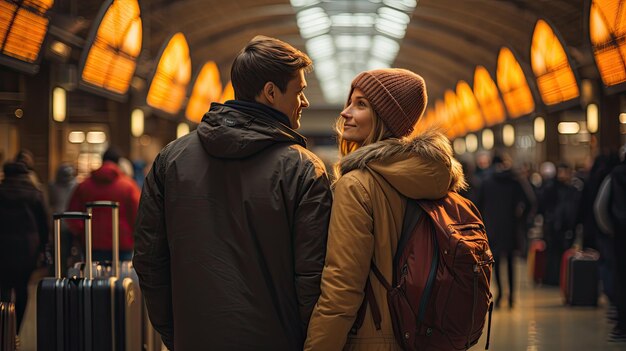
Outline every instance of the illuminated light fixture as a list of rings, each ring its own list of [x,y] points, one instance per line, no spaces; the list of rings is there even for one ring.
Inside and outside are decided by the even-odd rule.
[[[587,107],[587,117],[586,115],[587,128],[588,132],[592,133],[596,133],[598,131],[599,115],[598,106],[595,104],[589,104]]]
[[[465,138],[466,148],[468,152],[473,153],[477,151],[478,147],[478,140],[475,134],[469,133]]]
[[[620,123],[622,124],[626,124],[626,113],[620,113],[619,118]]]
[[[487,150],[491,150],[493,148],[494,144],[494,140],[495,140],[493,131],[490,129],[484,129],[482,132],[482,142],[483,148]]]
[[[23,117],[23,110],[19,108],[14,111],[14,114],[17,119],[18,117],[18,119]]]
[[[503,127],[502,132],[503,141],[504,145],[508,147],[513,146],[513,145],[515,141],[515,130],[513,126],[509,124],[505,124]]]
[[[580,130],[580,126],[578,122],[560,122],[557,127],[559,134],[577,134]]]
[[[177,134],[176,132],[177,138],[179,138],[188,134],[189,134],[190,130],[189,126],[188,124],[183,122],[184,123],[179,123],[177,127]]]
[[[145,118],[143,110],[139,108],[135,108],[131,113],[131,132],[132,136],[136,137],[140,137],[143,134],[144,130],[144,122]]]
[[[417,2],[413,0],[380,0],[362,1],[328,0],[321,1],[307,0],[289,0],[296,13],[296,20],[301,35],[305,40],[306,52],[314,62],[316,75],[326,102],[330,104],[341,104],[345,103],[349,86],[353,78],[359,73],[367,70],[390,67],[399,52],[400,42],[404,37]]]
[[[535,27],[530,51],[531,55],[531,65],[534,73],[537,79],[538,88],[542,99],[546,105],[552,105],[571,100],[579,96],[579,90],[578,85],[566,53],[561,42],[551,27],[543,20],[538,20]]]
[[[546,130],[545,121],[543,117],[536,117],[534,121],[533,131],[535,140],[538,142],[542,142],[545,140],[545,136]]]
[[[67,45],[59,41],[54,41],[50,46],[51,51],[60,56],[64,58],[68,57],[71,51],[71,48]]]
[[[464,139],[462,138],[455,138],[453,142],[453,147],[456,154],[461,155],[465,153],[466,151],[466,144]]]
[[[189,48],[185,36],[180,32],[173,35],[162,51],[156,71],[152,78],[146,101],[150,106],[170,114],[175,114],[179,112],[186,94],[186,89],[191,77],[191,61],[189,55]]]
[[[506,117],[503,103],[499,95],[498,88],[485,67],[481,66],[477,66],[475,70],[474,77],[473,92],[482,112],[486,126],[492,126],[504,122]]]
[[[219,100],[220,103],[223,103],[229,100],[234,100],[235,98],[234,89],[230,80],[222,92],[222,95]]]
[[[80,66],[80,74],[82,82],[89,87],[104,90],[121,96],[126,94],[136,68],[136,61],[142,47],[142,24],[139,6],[136,0],[108,0],[101,9],[101,17],[95,22],[99,25],[93,27],[87,42],[91,44],[88,50],[84,50]]]
[[[468,132],[474,132],[484,128],[484,120],[473,92],[467,82],[463,81],[458,81],[456,88],[457,104],[459,112],[459,118],[462,118]],[[473,152],[468,149],[468,151]]]
[[[107,138],[105,133],[101,131],[91,131],[87,133],[86,138],[87,143],[94,144],[101,144],[105,142],[106,142]]]
[[[593,0],[591,3],[589,21],[590,38],[596,63],[603,82],[607,86],[611,86],[626,82],[626,44],[625,40],[626,34],[626,21],[624,21],[626,14],[626,1],[622,0]]]
[[[48,30],[49,20],[45,17],[47,12],[54,4],[54,0],[32,0],[14,1],[0,0],[0,62],[5,63],[14,68],[33,73],[37,72],[38,68],[35,64],[39,58],[42,44]]]
[[[195,123],[200,123],[204,115],[209,110],[211,102],[219,102],[222,94],[222,85],[220,80],[220,76],[218,68],[215,62],[211,61],[205,63],[196,78],[193,87],[192,93],[187,104],[185,115],[187,119]]]
[[[498,55],[496,75],[497,83],[510,118],[517,118],[528,114],[534,111],[535,107],[535,102],[527,82],[526,77],[518,61],[511,50],[506,47],[502,47]]]
[[[62,122],[66,119],[67,106],[66,108],[67,103],[66,90],[60,87],[54,87],[52,94],[52,104],[53,120],[57,122]]]
[[[70,143],[77,144],[83,143],[85,140],[85,133],[81,131],[71,131],[68,135],[68,140]]]

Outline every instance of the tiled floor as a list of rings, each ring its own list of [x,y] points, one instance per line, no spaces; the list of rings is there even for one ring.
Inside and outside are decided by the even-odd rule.
[[[535,286],[528,282],[525,265],[520,259],[517,268],[517,279],[518,298],[513,309],[509,309],[505,301],[506,295],[502,298],[503,306],[493,312],[490,350],[524,350],[531,351],[564,350],[573,351],[626,350],[626,343],[608,343],[608,337],[611,327],[606,318],[606,301],[603,296],[598,307],[569,307],[563,305],[559,287]],[[480,350],[484,349],[486,338],[486,331],[479,342],[473,349]]]
[[[607,337],[611,327],[606,318],[606,305],[605,300],[601,298],[599,307],[579,307],[575,308],[563,306],[559,289],[555,287],[536,287],[528,283],[525,268],[524,262],[520,260],[516,267],[518,282],[518,298],[513,309],[509,309],[506,303],[499,309],[494,311],[492,321],[492,330],[490,344],[490,350],[497,350],[558,351],[563,350],[574,351],[621,350],[626,351],[626,343],[608,343]],[[31,291],[32,297],[27,308],[26,320],[21,335],[21,351],[36,351],[36,333],[35,319],[36,311],[34,295],[37,286],[31,285]],[[482,338],[472,350],[484,350],[486,335],[486,329]],[[507,301],[505,296],[503,302]]]

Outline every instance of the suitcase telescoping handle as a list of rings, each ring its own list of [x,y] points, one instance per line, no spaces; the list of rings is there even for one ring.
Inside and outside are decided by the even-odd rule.
[[[92,214],[93,208],[110,208],[112,212],[112,261],[111,266],[112,272],[112,276],[119,277],[119,218],[119,203],[112,201],[95,201],[86,203],[86,208],[89,214]]]
[[[85,275],[86,279],[93,279],[92,264],[92,259],[91,242],[92,238],[91,229],[91,219],[92,217],[90,213],[78,212],[65,212],[63,213],[57,213],[53,214],[54,224],[54,254],[55,278],[60,280],[61,276],[61,230],[61,220],[66,219],[82,219],[84,222],[85,233],[86,259]]]

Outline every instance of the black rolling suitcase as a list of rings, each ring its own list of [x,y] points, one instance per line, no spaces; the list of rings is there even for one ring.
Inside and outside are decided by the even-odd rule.
[[[569,258],[569,265],[567,281],[568,286],[567,295],[567,302],[573,306],[596,306],[598,302],[598,284],[599,280],[598,273],[598,264],[599,254],[593,250],[586,250],[581,252],[577,252]]]
[[[142,351],[142,302],[138,284],[130,276],[130,262],[124,262],[120,265],[119,256],[119,203],[109,201],[97,201],[85,204],[87,210],[91,215],[94,208],[109,208],[112,212],[112,259],[109,270],[106,263],[100,262],[97,266],[105,267],[102,274],[110,278],[96,279],[95,284],[111,279],[112,294],[111,303],[95,307],[104,313],[108,312],[110,317],[104,321],[104,325],[98,327],[93,331],[106,331],[102,334],[103,338],[97,337],[97,341],[102,347],[96,350],[113,350],[113,344],[116,351]],[[111,337],[104,340],[107,336]]]
[[[91,238],[91,215],[87,213],[75,212],[67,212],[60,214],[54,214],[54,247],[55,253],[54,257],[55,277],[42,278],[37,289],[37,350],[42,351],[65,351],[82,350],[91,351],[93,342],[92,337],[92,320],[94,320],[91,309],[92,301]],[[85,278],[77,277],[61,278],[60,246],[60,227],[62,219],[70,219],[83,220],[85,224],[85,234],[87,246],[86,254],[88,265],[85,272]]]
[[[14,351],[16,344],[16,315],[15,306],[13,302],[0,302],[0,351]]]

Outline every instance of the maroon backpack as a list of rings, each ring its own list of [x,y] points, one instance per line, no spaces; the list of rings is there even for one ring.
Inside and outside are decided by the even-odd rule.
[[[387,296],[395,337],[404,350],[466,350],[478,342],[484,328],[487,312],[491,313],[492,308],[490,282],[493,259],[482,220],[477,208],[468,200],[451,191],[447,196],[439,200],[411,200],[407,202],[402,233],[394,260],[393,286],[388,282],[373,262],[371,268],[377,278],[387,290]],[[370,306],[375,325],[379,330],[381,316],[368,279],[364,299],[352,332],[356,332],[363,322],[366,306]],[[489,345],[490,318],[489,323],[486,349]]]

